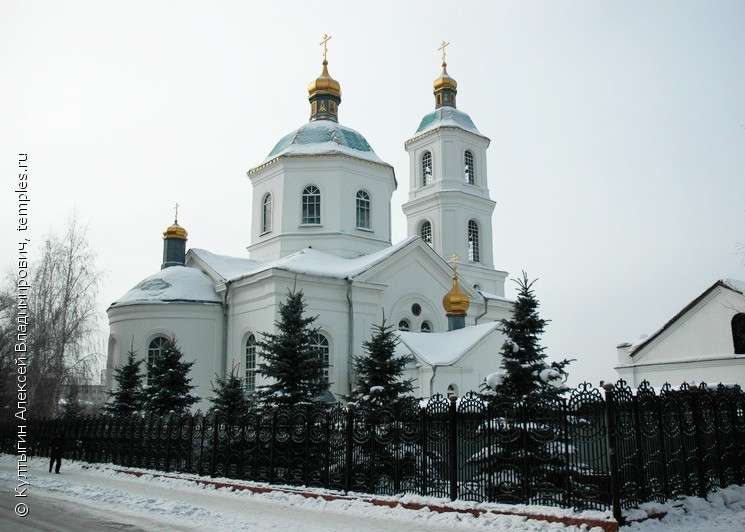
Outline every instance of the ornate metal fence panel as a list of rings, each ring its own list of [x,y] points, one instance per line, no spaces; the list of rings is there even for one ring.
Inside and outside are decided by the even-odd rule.
[[[634,397],[631,389],[624,380],[619,380],[614,387],[613,391],[616,433],[616,445],[618,461],[618,474],[621,497],[620,503],[622,508],[631,508],[644,502],[642,465],[643,461],[639,444],[639,428]]]
[[[660,425],[659,404],[659,399],[654,390],[645,380],[637,391],[636,399],[637,431],[637,451],[638,468],[640,473],[639,482],[641,497],[644,501],[655,500],[661,502],[666,500],[666,486],[665,477],[666,461]]]
[[[451,440],[451,431],[455,430],[451,423],[450,414],[450,402],[440,394],[435,394],[426,404],[420,415],[422,416],[421,441],[423,456],[420,495],[445,498],[450,496],[452,468],[447,466],[452,463],[450,444]]]
[[[580,510],[590,509],[597,510],[608,508],[611,503],[611,488],[610,465],[608,460],[607,429],[605,414],[605,403],[599,390],[586,383],[582,383],[577,389],[573,390],[568,403],[567,418],[569,485],[570,498],[566,504]]]
[[[457,440],[458,486],[457,494],[459,499],[470,500],[486,500],[488,495],[489,473],[495,455],[494,450],[491,446],[494,420],[488,405],[481,397],[473,393],[468,393],[457,402],[457,427],[456,436]]]

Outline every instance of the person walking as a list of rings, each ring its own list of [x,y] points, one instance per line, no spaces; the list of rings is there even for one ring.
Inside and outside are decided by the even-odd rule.
[[[60,474],[61,459],[65,448],[65,440],[62,432],[58,431],[50,442],[50,459],[49,472],[51,473],[53,465],[55,465],[55,473]]]

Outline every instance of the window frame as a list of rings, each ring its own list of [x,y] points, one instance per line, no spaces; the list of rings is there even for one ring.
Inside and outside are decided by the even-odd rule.
[[[433,234],[432,223],[428,220],[424,220],[421,224],[419,230],[419,235],[422,240],[428,245],[433,248],[434,247],[433,242]],[[427,235],[425,235],[425,227],[427,230]]]
[[[258,355],[258,345],[256,337],[253,333],[250,333],[246,338],[244,352],[245,369],[244,376],[244,388],[245,392],[250,394],[256,392],[256,379]],[[252,364],[248,364],[251,359]]]
[[[473,152],[469,149],[466,149],[464,153],[464,164],[465,180],[467,184],[476,185],[475,170],[475,165]]]
[[[468,221],[468,237],[467,244],[469,259],[470,262],[480,262],[480,258],[479,225],[477,221],[473,219]]]
[[[422,176],[421,181],[423,187],[430,185],[434,182],[433,175],[433,156],[431,150],[425,150],[421,157],[420,171]]]
[[[271,193],[269,192],[263,196],[261,208],[261,235],[269,233],[272,231],[273,197]]]
[[[153,360],[157,355],[162,353],[165,348],[174,346],[172,341],[167,337],[162,334],[154,336],[148,343],[148,346],[146,364],[146,382],[148,386],[152,386],[152,372],[151,372]],[[154,347],[154,345],[158,340],[158,345]]]
[[[312,184],[304,187],[301,196],[301,221],[300,225],[312,225],[316,226],[321,225],[322,218],[321,215],[321,205],[322,197],[320,189],[318,186]]]
[[[364,230],[368,231],[372,230],[372,208],[371,195],[365,190],[361,189],[357,191],[355,198],[355,223],[356,229]],[[364,223],[360,224],[361,218]]]

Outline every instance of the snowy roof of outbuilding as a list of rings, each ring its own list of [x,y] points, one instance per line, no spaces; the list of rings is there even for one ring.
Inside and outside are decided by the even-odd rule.
[[[330,120],[316,120],[308,123],[283,137],[275,146],[264,161],[257,168],[277,158],[284,156],[325,155],[335,154],[349,156],[370,162],[386,165],[375,153],[365,138],[355,130]]]
[[[477,129],[469,115],[453,107],[444,106],[428,114],[423,118],[414,136],[420,135],[440,127],[456,127],[477,135],[483,136]]]
[[[345,258],[323,251],[307,248],[275,261],[261,262],[214,254],[202,249],[191,249],[190,253],[194,254],[218,275],[227,281],[233,281],[272,269],[284,270],[289,272],[323,277],[345,279],[357,276],[418,240],[415,235],[397,244],[374,253],[353,258]]]
[[[398,331],[393,332],[401,341],[397,344],[396,351],[399,356],[413,354],[428,364],[440,366],[451,365],[455,363],[486,337],[498,329],[500,322],[488,322],[451,331],[436,333],[429,333]]]
[[[214,284],[207,274],[197,269],[183,266],[172,266],[161,270],[145,279],[114,302],[110,307],[140,304],[175,302],[220,303],[221,299],[215,290]]]
[[[680,311],[664,325],[649,336],[642,335],[637,341],[619,345],[618,347],[628,347],[628,355],[633,356],[646,346],[676,322],[687,313],[710,293],[717,288],[723,288],[745,295],[745,282],[739,280],[728,278],[730,279],[721,279],[717,281]]]

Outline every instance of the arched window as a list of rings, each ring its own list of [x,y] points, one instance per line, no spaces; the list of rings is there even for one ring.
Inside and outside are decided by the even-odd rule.
[[[407,319],[403,319],[399,321],[398,326],[398,330],[403,331],[410,331],[411,327],[409,322]]]
[[[733,337],[734,351],[735,354],[745,354],[745,313],[738,313],[732,318],[731,323],[732,333]]]
[[[468,184],[475,184],[475,175],[474,160],[472,152],[470,150],[466,150],[464,155],[465,173],[465,179]]]
[[[371,229],[371,202],[369,194],[365,191],[361,190],[356,193],[356,227],[362,229]]]
[[[256,377],[257,351],[257,342],[254,334],[250,334],[246,340],[245,353],[245,391],[251,393],[255,391]]]
[[[421,325],[420,332],[425,333],[430,333],[432,332],[432,328],[431,324],[427,321],[423,321]]]
[[[427,243],[431,248],[433,245],[432,227],[430,222],[425,220],[422,224],[420,228],[420,236],[425,243]]]
[[[159,336],[150,341],[148,348],[147,368],[147,384],[152,385],[152,367],[157,358],[163,354],[164,350],[172,345],[170,340],[163,336]]]
[[[303,190],[302,197],[302,213],[301,224],[321,224],[321,196],[320,191],[315,185],[310,185]]]
[[[479,262],[480,258],[479,249],[479,233],[478,224],[473,220],[468,221],[468,246],[469,260],[472,262]]]
[[[458,396],[458,389],[457,385],[453,384],[449,384],[447,390],[447,396],[448,398],[452,396]]]
[[[421,160],[422,182],[423,186],[431,184],[433,180],[432,155],[430,151],[425,151],[423,155]]]
[[[271,194],[267,193],[264,197],[262,201],[261,233],[263,234],[272,231],[272,198]]]
[[[324,370],[323,383],[329,383],[329,372],[330,358],[329,360],[330,349],[329,342],[326,336],[320,333],[316,333],[312,347],[314,347],[325,369]]]

